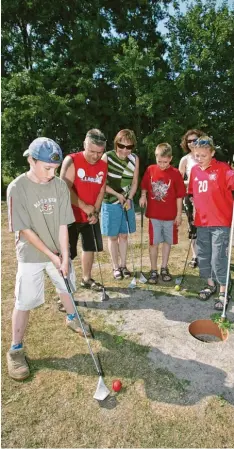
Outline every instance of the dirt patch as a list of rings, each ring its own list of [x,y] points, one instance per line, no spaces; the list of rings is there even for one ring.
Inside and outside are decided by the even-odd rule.
[[[196,299],[186,298],[181,295],[169,296],[157,296],[151,291],[142,288],[133,290],[119,288],[118,292],[108,292],[110,296],[110,301],[103,303],[98,302],[98,295],[94,298],[91,292],[87,294],[86,303],[89,308],[94,308],[105,316],[105,321],[115,326],[119,332],[129,338],[137,338],[138,343],[150,347],[148,356],[156,368],[166,370],[175,375],[177,379],[186,383],[186,394],[182,398],[177,398],[175,402],[181,404],[196,404],[203,398],[214,395],[224,397],[229,403],[234,404],[234,367],[232,355],[234,344],[234,333],[230,333],[228,340],[224,342],[211,342],[207,344],[197,340],[189,334],[188,326],[191,322],[198,319],[209,319],[213,311],[213,300],[203,303]],[[229,305],[228,317],[232,322],[234,318],[234,307]],[[152,398],[152,392],[148,391],[147,395]],[[81,299],[82,293],[76,296]],[[165,402],[165,396],[161,399]],[[168,403],[173,402],[169,398]]]

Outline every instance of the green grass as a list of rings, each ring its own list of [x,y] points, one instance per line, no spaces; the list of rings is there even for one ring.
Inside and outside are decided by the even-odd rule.
[[[99,354],[105,374],[105,383],[110,390],[114,379],[120,378],[124,388],[118,393],[113,393],[107,400],[100,404],[93,399],[98,379],[85,340],[65,328],[64,315],[57,310],[54,290],[46,280],[46,304],[31,313],[25,341],[25,345],[32,373],[29,379],[19,384],[8,377],[5,359],[5,355],[11,340],[11,313],[13,304],[16,263],[14,248],[14,237],[7,231],[5,202],[3,203],[2,248],[2,447],[22,448],[133,447],[151,448],[158,447],[231,447],[234,440],[233,415],[233,407],[221,396],[205,398],[197,403],[190,405],[186,403],[191,385],[187,380],[178,378],[167,369],[157,369],[150,358],[151,347],[142,344],[139,335],[126,333],[119,330],[124,323],[123,309],[132,300],[128,294],[129,279],[121,282],[121,291],[128,296],[109,305],[105,315],[94,300],[90,308],[80,306],[80,312],[91,325],[94,330],[95,340],[90,341],[94,352]],[[104,245],[106,252],[101,257],[104,278],[107,288],[119,290],[120,284],[112,279],[106,239]],[[181,275],[181,260],[186,256],[187,242],[183,241],[179,250],[173,250],[170,266],[172,274],[176,276]],[[156,286],[139,285],[138,289],[147,289],[155,296],[155,301],[162,295],[175,296],[174,281],[170,284],[166,285],[161,282]],[[197,271],[188,270],[184,285],[188,302],[192,298],[200,285]],[[144,244],[144,273],[149,271],[147,244]],[[119,314],[116,324],[111,324],[111,320],[116,310]],[[80,273],[80,262],[77,258],[76,265],[79,281]],[[98,278],[98,269],[96,265],[93,275]],[[144,311],[144,301],[139,300]],[[135,251],[139,252],[139,246],[135,245]],[[139,264],[139,255],[135,256]]]

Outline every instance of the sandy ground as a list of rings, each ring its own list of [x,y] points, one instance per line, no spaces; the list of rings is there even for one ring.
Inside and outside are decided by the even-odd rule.
[[[100,295],[92,292],[86,293],[86,303],[88,308],[95,308],[98,313],[104,314],[105,320],[108,324],[113,324],[125,338],[137,338],[137,343],[151,347],[148,356],[156,368],[165,369],[174,374],[177,378],[186,383],[186,393],[180,401],[177,395],[175,402],[181,404],[194,404],[204,398],[215,395],[222,397],[234,405],[234,332],[230,333],[226,341],[204,343],[193,337],[188,330],[189,324],[195,320],[204,319],[209,319],[214,312],[212,298],[204,303],[194,298],[186,298],[180,293],[173,296],[155,296],[153,292],[142,288],[130,289],[124,289],[120,287],[107,290],[111,300],[107,302],[99,302]],[[232,301],[226,314],[229,320],[234,322],[234,307]],[[163,392],[161,401],[165,403],[174,403],[173,397]],[[85,296],[83,292],[75,295],[79,301]],[[147,395],[153,399],[161,399],[153,397],[153,391],[146,391]]]

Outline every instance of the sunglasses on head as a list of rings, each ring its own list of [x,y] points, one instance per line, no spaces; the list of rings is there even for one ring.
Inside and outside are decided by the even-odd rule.
[[[196,145],[199,146],[207,146],[205,145],[213,146],[213,142],[209,139],[208,141],[208,139],[204,140],[201,139],[200,141],[199,138],[196,142]]]
[[[188,139],[187,141],[188,145],[190,143],[195,143],[197,140],[197,138],[193,139]]]
[[[60,161],[60,155],[57,153],[53,153],[50,158],[52,162],[53,161]]]
[[[134,144],[129,145],[125,145],[120,143],[117,143],[118,148],[121,149],[127,148],[125,149],[130,150],[134,149]]]

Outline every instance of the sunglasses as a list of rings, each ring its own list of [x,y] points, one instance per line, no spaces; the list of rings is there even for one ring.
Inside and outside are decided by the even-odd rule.
[[[190,143],[195,143],[197,141],[197,137],[196,139],[188,139],[187,141],[188,145]]]
[[[117,143],[118,148],[121,149],[123,149],[127,148],[125,149],[130,150],[134,149],[134,144],[130,145],[126,145],[119,143]]]
[[[59,153],[55,153],[57,152],[53,153],[52,152],[51,158],[50,156],[51,161],[60,161],[60,157]]]

